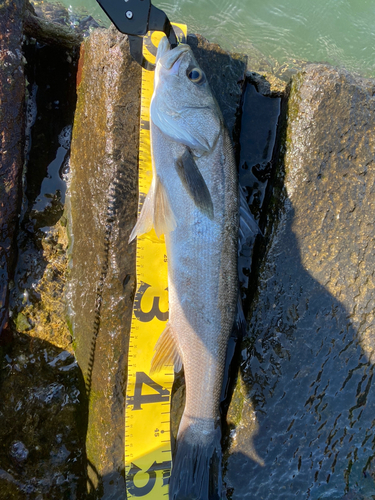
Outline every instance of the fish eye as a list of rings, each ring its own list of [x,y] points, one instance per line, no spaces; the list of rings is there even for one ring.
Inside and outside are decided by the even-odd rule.
[[[188,69],[187,75],[188,77],[193,83],[198,84],[202,84],[205,80],[205,76],[203,72],[200,68],[194,68],[192,69]]]

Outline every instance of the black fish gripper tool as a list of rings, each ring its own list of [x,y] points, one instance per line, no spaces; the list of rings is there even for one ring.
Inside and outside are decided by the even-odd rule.
[[[176,47],[178,43],[176,35],[166,14],[161,10],[151,4],[151,0],[97,0],[101,7],[119,31],[128,35],[131,55],[145,70],[154,71],[155,65],[147,61],[143,55],[142,50],[142,37],[146,35],[148,31],[161,31],[165,33],[172,48]]]

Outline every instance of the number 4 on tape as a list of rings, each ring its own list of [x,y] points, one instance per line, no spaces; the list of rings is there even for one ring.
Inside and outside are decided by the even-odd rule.
[[[133,410],[141,410],[143,405],[152,403],[165,402],[169,401],[170,392],[159,384],[152,380],[146,373],[142,372],[136,372],[136,379],[135,384],[134,395],[126,400],[128,405],[133,405]],[[142,394],[143,384],[147,385],[157,393],[154,394]]]

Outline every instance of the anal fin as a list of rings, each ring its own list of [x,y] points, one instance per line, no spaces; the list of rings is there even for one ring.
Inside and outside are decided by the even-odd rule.
[[[151,367],[150,374],[160,371],[163,366],[168,365],[174,364],[175,372],[179,372],[182,368],[182,364],[180,356],[175,342],[173,337],[172,329],[170,323],[169,321],[161,334],[155,346],[155,353],[151,362]]]

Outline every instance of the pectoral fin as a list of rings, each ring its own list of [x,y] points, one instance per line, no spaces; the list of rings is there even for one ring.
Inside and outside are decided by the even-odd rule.
[[[137,236],[148,233],[154,226],[157,235],[159,238],[162,234],[166,234],[175,229],[177,224],[172,210],[169,203],[165,189],[158,175],[153,181],[146,197],[140,214],[138,220],[129,237],[129,243]]]
[[[174,364],[174,369],[176,373],[180,371],[182,367],[181,359],[174,340],[172,334],[172,330],[169,321],[161,334],[155,346],[155,353],[151,362],[151,367],[150,374],[157,372],[165,365],[169,365]]]
[[[154,207],[153,209],[154,201],[154,184],[153,182],[146,197],[137,221],[137,222],[132,231],[129,238],[129,244],[136,237],[145,234],[151,230],[153,226],[153,215]]]
[[[168,199],[166,191],[158,175],[155,181],[154,211],[154,224],[155,232],[159,238],[162,234],[167,234],[175,229],[177,224],[171,207]]]
[[[201,212],[211,219],[214,219],[214,213],[212,199],[204,179],[195,162],[190,150],[187,147],[184,153],[177,161],[176,164],[177,171],[183,185],[194,202]]]

